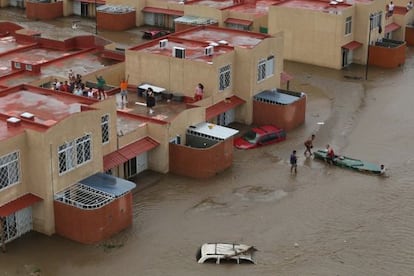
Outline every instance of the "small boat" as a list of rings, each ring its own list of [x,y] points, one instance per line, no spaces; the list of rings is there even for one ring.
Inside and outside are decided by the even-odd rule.
[[[334,159],[333,160],[333,164],[337,166],[351,169],[362,172],[370,173],[375,174],[381,174],[381,169],[380,165],[348,157],[344,156],[335,155]],[[322,150],[318,150],[313,152],[314,156],[314,158],[319,159],[325,161],[327,161],[327,150],[323,149]]]

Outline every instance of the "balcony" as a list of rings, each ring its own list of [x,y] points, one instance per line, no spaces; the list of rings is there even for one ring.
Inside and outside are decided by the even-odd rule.
[[[401,41],[383,38],[382,40],[378,41],[373,45],[370,45],[370,49],[369,64],[384,68],[395,68],[400,66],[405,63],[406,55],[406,41]]]

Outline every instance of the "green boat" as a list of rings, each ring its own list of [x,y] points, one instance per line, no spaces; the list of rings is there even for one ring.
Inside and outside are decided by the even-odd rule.
[[[333,160],[333,164],[337,166],[355,170],[357,171],[376,174],[381,174],[381,169],[380,165],[348,157],[335,155],[334,159]],[[321,149],[323,150],[318,150],[313,152],[315,158],[320,160],[327,161],[327,150]]]

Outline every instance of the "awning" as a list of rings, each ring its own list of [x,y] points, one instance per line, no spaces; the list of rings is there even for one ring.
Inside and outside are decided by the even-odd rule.
[[[184,15],[184,13],[183,11],[175,10],[166,9],[153,7],[146,7],[142,9],[142,12],[152,13],[161,14],[173,15],[180,16]]]
[[[401,26],[395,23],[391,23],[386,26],[385,27],[385,34],[388,33],[392,32],[401,28]]]
[[[286,83],[294,78],[292,77],[294,76],[292,76],[285,72],[282,72],[280,73],[281,83]]]
[[[342,48],[346,49],[350,51],[351,51],[358,48],[362,46],[363,44],[357,41],[353,41],[351,42],[350,42],[342,46]]]
[[[97,1],[93,0],[73,0],[77,2],[87,3],[96,4],[94,3],[101,5],[107,4],[106,3],[106,1],[102,0],[95,0]]]
[[[128,159],[122,155],[117,151],[115,151],[103,157],[104,168],[104,171],[108,171],[108,170],[118,166],[128,161]]]
[[[92,188],[112,195],[117,198],[125,194],[135,188],[136,184],[130,181],[103,173],[97,173],[90,176],[78,182]]]
[[[106,171],[117,166],[122,164],[135,157],[158,146],[159,144],[158,142],[149,137],[144,137],[146,138],[141,139],[122,148],[103,157],[104,169]]]
[[[240,19],[234,18],[227,18],[225,21],[225,23],[232,24],[242,25],[245,26],[249,26],[253,24],[253,21]]]
[[[206,120],[209,120],[219,115],[220,114],[232,109],[246,102],[242,99],[236,96],[231,96],[233,97],[228,98],[225,100],[219,102],[211,106],[206,109]]]
[[[6,217],[18,211],[26,208],[42,200],[41,198],[37,196],[30,193],[28,193],[0,207],[0,217]]]

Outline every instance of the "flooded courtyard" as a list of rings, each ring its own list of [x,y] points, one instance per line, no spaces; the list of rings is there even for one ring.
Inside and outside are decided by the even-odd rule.
[[[346,70],[338,71],[301,64],[285,62],[285,70],[294,76],[290,89],[308,94],[306,123],[289,134],[285,142],[249,151],[235,150],[233,167],[211,179],[197,180],[177,176],[145,172],[137,177],[138,188],[134,193],[134,221],[131,227],[99,245],[82,245],[57,236],[48,237],[37,233],[31,233],[8,244],[6,254],[0,254],[0,275],[221,275],[411,275],[414,270],[414,239],[412,233],[414,226],[414,151],[414,111],[412,107],[414,80],[414,49],[408,49],[406,64],[394,70],[370,68],[367,82],[357,78],[364,75],[364,66],[354,66]],[[389,177],[372,176],[331,166],[303,156],[303,143],[311,133],[316,133],[315,148],[321,148],[330,143],[338,153],[377,163],[384,163],[388,169]],[[233,265],[197,264],[195,257],[198,247],[205,242],[233,242],[254,245],[258,250],[255,256],[258,265]],[[290,175],[289,154],[294,149],[299,150],[298,175]],[[246,126],[234,124],[235,127],[245,130]]]

